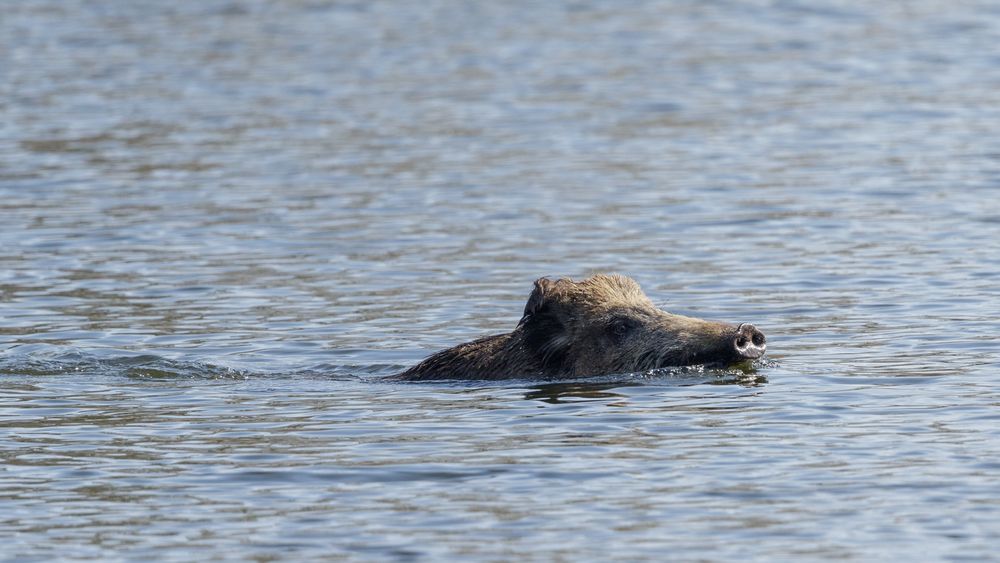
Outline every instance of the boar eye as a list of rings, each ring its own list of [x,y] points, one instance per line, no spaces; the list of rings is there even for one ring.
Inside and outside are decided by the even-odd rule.
[[[635,321],[631,319],[619,317],[611,320],[609,324],[609,331],[611,335],[617,339],[622,339],[632,332],[636,325]]]

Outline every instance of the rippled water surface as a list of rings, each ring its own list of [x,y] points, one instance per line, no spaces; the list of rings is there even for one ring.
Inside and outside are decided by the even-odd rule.
[[[0,21],[0,525],[4,559],[465,560],[992,559],[1000,549],[1000,12],[995,2],[712,1],[544,2],[135,1],[29,0],[4,4]],[[769,356],[749,373],[695,369],[602,377],[585,381],[403,384],[382,381],[437,349],[514,327],[535,277],[584,276],[600,270],[630,274],[657,303],[674,312],[756,325],[768,333]]]

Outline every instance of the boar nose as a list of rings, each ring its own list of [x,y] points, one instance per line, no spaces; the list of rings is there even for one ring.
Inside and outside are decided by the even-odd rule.
[[[736,332],[734,339],[734,345],[737,355],[742,358],[749,359],[755,359],[761,357],[766,350],[766,340],[764,334],[751,324],[743,323],[738,326]]]

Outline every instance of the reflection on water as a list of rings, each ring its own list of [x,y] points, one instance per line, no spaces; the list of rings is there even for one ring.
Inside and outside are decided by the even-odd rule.
[[[1000,221],[999,9],[984,2],[635,2],[357,3],[311,1],[95,2],[34,0],[7,4],[0,19],[0,402],[0,530],[7,558],[497,560],[812,558],[991,559],[1000,533],[997,336]],[[397,384],[383,380],[436,350],[514,326],[536,277],[583,276],[599,271],[626,272],[669,312],[758,325],[768,336],[769,359],[744,370],[676,370],[565,382]]]
[[[599,400],[622,398],[625,396],[609,391],[619,386],[615,384],[588,383],[570,383],[558,383],[539,385],[524,394],[524,398],[528,400],[538,400],[552,404],[556,404],[577,401]]]

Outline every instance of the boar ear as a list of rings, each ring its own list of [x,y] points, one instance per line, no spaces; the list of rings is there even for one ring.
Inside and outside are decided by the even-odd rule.
[[[546,370],[556,372],[562,371],[567,360],[569,343],[565,327],[551,306],[559,282],[544,278],[537,279],[532,292],[525,307],[524,313],[518,327],[523,329],[524,344]]]
[[[547,278],[543,277],[538,279],[534,283],[534,288],[527,301],[520,324],[522,324],[541,310],[555,283]]]

